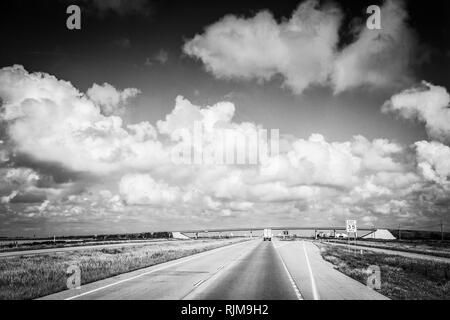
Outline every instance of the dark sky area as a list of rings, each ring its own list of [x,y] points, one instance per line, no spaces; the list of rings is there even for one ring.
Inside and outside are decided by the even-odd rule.
[[[113,10],[100,10],[90,1],[23,1],[1,1],[0,6],[0,36],[4,44],[0,52],[0,66],[23,64],[29,71],[44,71],[71,82],[83,92],[94,83],[108,82],[120,87],[139,87],[145,94],[139,104],[153,107],[144,111],[153,120],[159,119],[172,109],[175,96],[181,94],[206,105],[221,99],[230,92],[240,91],[254,92],[254,103],[259,103],[264,111],[257,115],[256,121],[267,125],[280,127],[281,122],[288,132],[304,135],[314,129],[305,124],[304,130],[296,128],[294,123],[289,124],[290,119],[282,118],[279,122],[275,121],[270,107],[264,108],[267,97],[261,98],[260,90],[266,91],[271,98],[286,93],[270,86],[261,87],[252,83],[212,81],[198,61],[186,57],[181,51],[185,41],[204,31],[205,27],[230,14],[249,18],[261,10],[269,10],[278,20],[287,19],[298,5],[298,1],[183,1],[179,0],[151,1],[139,1],[140,9],[136,11],[131,10],[120,13]],[[427,1],[409,1],[406,6],[410,16],[409,23],[417,34],[420,49],[414,70],[417,81],[425,80],[448,87],[450,83],[448,74],[450,49],[448,42],[450,29],[446,13],[450,11],[448,1],[439,0]],[[365,8],[372,4],[381,4],[382,1],[367,0],[353,1],[337,1],[344,13],[344,22],[340,31],[342,44],[352,40],[351,27],[366,17]],[[64,26],[68,15],[64,12],[69,2],[77,4],[82,8],[82,30],[70,31]],[[162,48],[167,52],[170,62],[162,68],[156,64],[152,69],[143,67],[147,58],[157,53]],[[357,105],[361,99],[360,95],[351,93],[341,97],[340,101],[332,100],[335,105]],[[358,107],[360,111],[365,108],[363,115],[377,110],[386,97],[382,95],[363,107]],[[240,100],[240,121],[248,118],[252,108],[247,101]],[[396,133],[389,135],[387,127],[377,127],[364,132],[368,136],[379,136],[384,132],[389,139]],[[414,141],[422,136],[420,128],[412,126],[407,134]],[[323,113],[316,107],[317,119],[335,118],[327,109]],[[346,139],[367,126],[344,133],[339,139]],[[141,117],[140,108],[127,119],[132,122]],[[286,102],[286,108],[300,104],[297,97]],[[356,123],[361,121],[352,110],[345,117],[353,117]],[[323,127],[318,129],[323,132],[330,128],[330,123],[325,121]],[[199,87],[205,89],[194,97],[193,92],[197,92]],[[320,101],[324,95],[319,91]],[[314,100],[314,92],[310,95]]]
[[[279,1],[231,1],[199,0],[195,1],[167,0],[161,1],[149,0],[144,12],[133,12],[128,15],[122,15],[112,11],[98,12],[89,1],[58,1],[54,0],[32,1],[7,1],[0,2],[0,34],[3,44],[0,54],[0,65],[10,65],[17,62],[26,65],[31,69],[43,69],[52,68],[56,71],[70,59],[70,63],[78,63],[90,68],[89,64],[101,69],[113,64],[128,66],[135,64],[136,59],[144,59],[149,53],[161,47],[169,49],[176,55],[181,55],[181,47],[184,41],[203,31],[204,27],[213,23],[228,14],[249,17],[261,10],[267,9],[278,19],[289,16],[298,5],[298,1],[291,0]],[[422,45],[430,48],[432,52],[422,59],[429,61],[422,69],[424,76],[429,75],[427,79],[444,84],[448,79],[434,70],[444,70],[449,67],[448,62],[450,32],[448,14],[450,7],[448,1],[442,0],[421,1],[409,0],[407,6],[410,17],[410,24],[417,33]],[[345,1],[336,1],[340,4],[345,14],[344,33],[352,21],[364,17],[367,6],[373,4],[381,4],[382,1],[369,0]],[[76,32],[67,30],[65,23],[68,15],[64,12],[68,3],[79,4],[82,10],[82,30]],[[113,44],[124,38],[130,39],[130,50],[118,50]]]

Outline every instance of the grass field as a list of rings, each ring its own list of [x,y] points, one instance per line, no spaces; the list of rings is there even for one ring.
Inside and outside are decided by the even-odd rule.
[[[0,300],[23,299],[32,299],[65,290],[67,277],[66,270],[71,265],[78,265],[81,270],[81,283],[85,284],[117,275],[123,273],[154,265],[223,246],[243,240],[244,239],[229,239],[219,240],[202,240],[170,241],[120,248],[100,249],[102,248],[67,252],[58,252],[40,255],[7,257],[0,259]]]
[[[87,241],[83,240],[79,241],[54,241],[56,242],[45,240],[47,241],[26,241],[20,242],[16,245],[11,242],[0,243],[0,253],[7,252],[13,252],[35,250],[49,249],[53,249],[71,247],[96,246],[109,245],[127,243],[136,243],[136,244],[152,242],[171,241],[176,241],[178,240],[166,239],[149,239],[145,240],[124,240],[102,241]]]
[[[368,275],[366,271],[370,265],[376,265],[380,267],[381,271],[381,288],[380,293],[394,300],[450,300],[450,263],[422,260],[398,256],[372,252],[364,250],[362,251],[343,247],[338,247],[322,243],[317,243],[321,251],[323,258],[333,264],[337,270],[366,285]]]
[[[440,242],[442,241],[424,240],[395,240],[391,241],[381,240],[374,240],[358,239],[357,246],[364,246],[382,249],[387,249],[397,251],[408,252],[420,254],[430,255],[440,257],[450,258],[450,242],[448,241]],[[340,243],[347,243],[347,240],[340,240],[330,239],[325,241]],[[353,246],[353,242],[349,244]]]

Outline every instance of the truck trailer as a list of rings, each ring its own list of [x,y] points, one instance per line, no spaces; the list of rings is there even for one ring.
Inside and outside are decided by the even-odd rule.
[[[264,229],[263,237],[263,241],[271,241],[272,239],[272,233],[271,229]]]

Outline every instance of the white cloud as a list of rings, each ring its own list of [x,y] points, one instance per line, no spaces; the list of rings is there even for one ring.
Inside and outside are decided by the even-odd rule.
[[[234,115],[235,107],[233,103],[227,102],[220,102],[214,105],[204,108],[194,105],[189,101],[181,96],[177,96],[175,104],[175,107],[171,113],[167,115],[164,121],[161,120],[157,122],[157,127],[160,133],[169,135],[175,141],[180,139],[182,134],[182,130],[187,130],[191,133],[194,129],[194,123],[201,123],[208,132],[211,132],[215,126],[219,126],[230,123]]]
[[[348,141],[334,142],[317,133],[305,139],[292,137],[279,141],[283,146],[281,153],[262,165],[174,165],[169,157],[170,150],[186,142],[181,130],[191,132],[194,122],[201,122],[205,132],[200,143],[205,147],[217,144],[215,131],[225,127],[238,135],[260,127],[254,123],[236,123],[233,119],[236,107],[233,103],[223,101],[207,107],[197,106],[181,96],[176,98],[174,109],[154,126],[148,122],[126,125],[120,116],[106,116],[100,112],[100,101],[117,101],[117,90],[109,90],[98,98],[93,98],[80,92],[69,83],[44,73],[28,73],[21,65],[0,69],[0,96],[3,101],[1,120],[6,126],[7,140],[13,149],[30,157],[68,170],[85,172],[95,186],[69,194],[51,190],[42,190],[27,210],[16,210],[25,214],[57,218],[76,219],[93,215],[103,217],[108,214],[133,216],[137,212],[145,217],[145,207],[158,208],[150,211],[148,219],[188,219],[199,222],[212,221],[215,217],[254,218],[256,222],[286,217],[294,221],[301,215],[306,219],[342,219],[355,215],[362,218],[370,212],[380,217],[404,215],[408,207],[408,215],[420,215],[422,210],[434,211],[433,202],[447,202],[450,148],[439,142],[417,142],[413,149],[385,139],[370,140],[362,136],[356,136]],[[40,174],[28,168],[5,168],[0,170],[0,198],[3,206],[14,206],[18,198],[39,188]],[[103,190],[106,186],[114,186],[118,194]],[[425,98],[435,101],[435,95],[430,95]],[[57,197],[62,194],[68,197]]]
[[[423,87],[409,89],[395,95],[383,105],[382,110],[384,113],[390,112],[395,113],[406,119],[412,120],[417,119],[425,124],[428,133],[430,137],[443,141],[450,141],[450,95],[445,87],[436,86],[423,81]]]
[[[334,70],[332,78],[336,93],[364,85],[371,87],[380,88],[398,87],[411,81],[410,69],[411,65],[411,60],[414,55],[415,42],[413,35],[406,22],[408,17],[402,1],[392,0],[387,0],[381,8],[381,30],[371,30],[363,26],[357,35],[356,40],[338,53],[334,66]]]
[[[180,199],[180,192],[179,188],[170,186],[163,182],[157,182],[149,174],[133,174],[129,175],[125,175],[120,181],[119,186],[121,196],[123,197],[128,204],[150,205],[159,206],[165,205],[176,202]]]
[[[282,75],[283,85],[299,95],[307,88],[314,85],[330,85],[338,92],[366,85],[377,88],[388,88],[409,82],[411,77],[409,69],[415,43],[414,38],[406,23],[407,14],[401,1],[387,0],[381,9],[382,30],[368,30],[362,24],[353,42],[341,49],[336,48],[339,41],[339,32],[343,15],[339,7],[331,4],[320,6],[317,0],[307,0],[299,5],[290,18],[278,23],[269,11],[258,12],[253,18],[246,18],[229,15],[206,28],[204,33],[196,36],[184,44],[184,52],[190,56],[200,59],[208,71],[218,78],[266,81],[277,75]]]
[[[426,180],[433,181],[442,185],[449,185],[450,183],[449,176],[450,178],[450,147],[446,146],[439,142],[434,142],[421,141],[415,143],[417,155],[418,167]]]
[[[96,104],[100,107],[103,115],[107,116],[120,114],[122,111],[124,106],[130,98],[137,96],[141,92],[135,88],[127,88],[121,91],[116,90],[113,86],[105,82],[103,85],[94,84],[91,88],[88,89],[86,93],[89,98]]]
[[[36,185],[40,178],[39,174],[33,170],[28,168],[0,168],[0,189],[1,203],[8,203],[16,197],[20,193],[24,193],[34,189]]]
[[[352,152],[362,158],[362,165],[365,170],[368,170],[378,172],[396,171],[401,170],[401,163],[395,161],[395,156],[400,154],[404,151],[402,147],[395,143],[391,142],[386,139],[376,139],[371,142],[362,136],[355,136],[352,145]]]
[[[401,147],[396,144],[383,139],[377,139],[370,141],[361,136],[356,136],[353,140],[341,143],[335,142],[328,142],[321,134],[313,134],[307,140],[300,139],[293,142],[290,150],[285,154],[270,159],[267,165],[261,167],[262,175],[267,179],[273,178],[282,179],[292,184],[322,185],[337,188],[351,188],[361,182],[361,177],[372,172],[389,172],[402,170],[402,163],[397,161],[394,157],[403,151]]]
[[[147,122],[124,129],[122,118],[115,116],[104,116],[100,111],[100,107],[92,100],[81,93],[68,82],[59,80],[52,76],[44,73],[29,73],[21,66],[5,67],[0,70],[0,95],[4,101],[3,111],[1,117],[8,125],[8,134],[19,152],[23,152],[39,160],[59,163],[72,170],[79,171],[87,171],[101,174],[128,167],[150,166],[155,162],[164,161],[165,153],[160,142],[154,140],[155,134],[150,132],[146,136],[140,131],[136,131],[137,126],[145,126],[147,131],[153,131]],[[136,91],[132,90],[119,93],[110,86],[101,87],[95,87],[91,93],[97,102],[113,105],[119,100],[127,98]]]
[[[338,41],[338,31],[341,19],[341,13],[339,9],[330,5],[320,8],[317,1],[305,1],[295,10],[290,19],[278,24],[270,12],[265,11],[258,13],[255,17],[247,19],[229,15],[212,25],[207,27],[204,34],[196,36],[185,44],[184,50],[188,55],[201,59],[209,71],[219,78],[230,78],[268,80],[277,74],[282,74],[284,78],[284,84],[295,92],[300,93],[311,84],[322,84],[326,82],[336,46]]]
[[[0,140],[0,164],[7,162],[10,160],[10,151],[8,147],[5,143],[4,141]],[[0,106],[1,108],[1,104]]]
[[[49,200],[45,200],[39,207],[38,209],[40,213],[44,212],[47,208],[49,206],[50,202]]]

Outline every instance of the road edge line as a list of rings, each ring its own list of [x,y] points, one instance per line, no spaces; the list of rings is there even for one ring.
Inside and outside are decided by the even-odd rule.
[[[248,241],[242,241],[244,242],[239,242],[235,244],[228,245],[214,249],[210,250],[191,256],[187,259],[166,265],[147,272],[142,273],[132,277],[115,282],[95,289],[73,296],[63,299],[64,300],[71,300],[102,290],[122,283],[139,278],[143,276],[175,266],[183,263],[188,262],[197,258],[209,255],[220,251],[224,249],[239,245]]]
[[[303,240],[303,247],[306,261],[310,277],[311,281],[312,290],[313,292],[313,296],[314,300],[320,300],[320,297],[318,293],[316,285],[315,280],[312,269],[310,263],[308,255],[306,249],[305,243]]]

